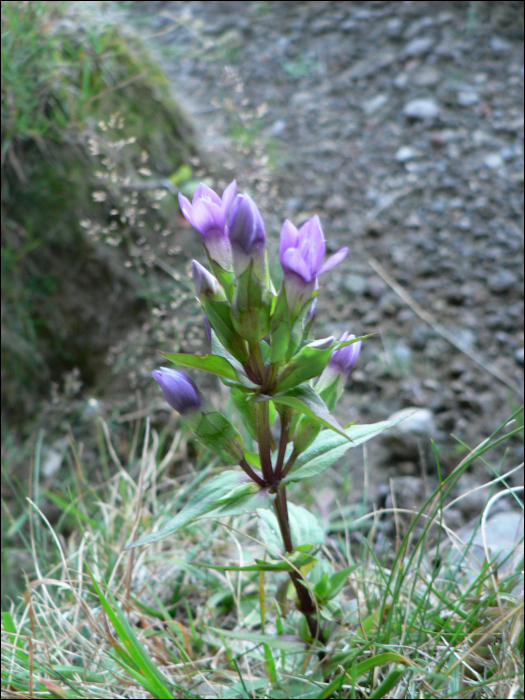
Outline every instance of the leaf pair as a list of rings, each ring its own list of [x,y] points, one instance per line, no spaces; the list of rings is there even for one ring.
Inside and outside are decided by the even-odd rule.
[[[264,518],[270,531],[280,532],[273,515],[265,512],[272,506],[275,496],[266,488],[261,488],[241,472],[227,470],[209,480],[194,493],[181,511],[155,532],[144,536],[129,545],[126,549],[158,541],[173,534],[191,522],[204,518],[216,518],[247,513],[264,511]],[[292,470],[281,483],[287,483],[311,477],[320,473],[327,469],[349,449],[363,443],[393,425],[392,420],[369,425],[355,425],[343,431],[343,435],[335,434],[330,430],[323,430],[309,448],[299,456]],[[288,503],[292,532],[292,543],[318,545],[322,543],[322,530],[308,511]],[[275,533],[273,549],[282,549],[282,542]]]

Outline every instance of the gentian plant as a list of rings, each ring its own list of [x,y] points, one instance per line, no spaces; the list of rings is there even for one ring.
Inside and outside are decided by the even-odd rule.
[[[202,308],[212,352],[206,355],[162,353],[173,365],[215,373],[228,388],[246,433],[257,446],[257,453],[248,449],[236,427],[203,397],[193,380],[180,369],[161,368],[152,373],[169,405],[181,414],[201,443],[227,464],[241,468],[225,470],[209,480],[194,493],[182,510],[156,531],[133,542],[129,548],[154,542],[201,518],[214,518],[255,512],[260,516],[262,536],[276,561],[257,560],[250,570],[288,570],[311,638],[325,645],[326,636],[320,625],[320,613],[343,586],[349,571],[330,573],[325,561],[307,581],[300,568],[317,563],[324,533],[312,513],[287,501],[287,484],[321,474],[350,448],[363,443],[391,424],[387,422],[342,427],[332,413],[343,392],[347,377],[357,362],[362,339],[345,332],[338,341],[332,336],[315,341],[310,331],[320,286],[318,277],[344,259],[348,248],[342,248],[325,261],[325,240],[318,215],[311,218],[298,229],[287,219],[282,228],[279,253],[284,281],[277,290],[270,278],[264,221],[254,201],[246,194],[237,194],[235,180],[225,190],[221,198],[203,183],[197,188],[192,203],[179,194],[182,213],[201,234],[212,272],[196,261],[191,264],[195,291]]]

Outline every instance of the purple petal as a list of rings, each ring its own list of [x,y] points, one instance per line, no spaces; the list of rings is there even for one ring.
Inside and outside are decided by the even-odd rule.
[[[362,341],[358,341],[356,342],[334,351],[328,364],[337,371],[347,374],[352,370],[356,363],[359,355]],[[339,341],[340,342],[354,339],[355,335],[349,335],[348,332],[344,332]]]
[[[317,274],[319,275],[323,273],[332,268],[338,264],[344,259],[348,252],[348,248],[344,247],[328,258],[322,266],[318,269]]]
[[[221,207],[226,220],[226,218],[232,203],[236,195],[237,187],[236,180],[233,180],[225,189],[222,196],[222,207]]]
[[[219,290],[219,284],[215,277],[209,273],[207,269],[202,266],[198,261],[194,260],[192,262],[192,274],[196,293],[199,298],[202,296],[213,296],[217,294]]]
[[[297,248],[291,248],[286,249],[281,257],[281,262],[284,272],[290,271],[301,277],[304,282],[307,283],[311,282],[313,278],[309,268]]]
[[[220,230],[224,228],[225,219],[221,209],[215,204],[200,198],[196,203],[193,204],[192,213],[194,227],[203,235],[207,230],[212,229]]]
[[[189,223],[193,225],[192,214],[192,206],[187,198],[179,192],[178,197],[180,207],[183,215]]]
[[[260,213],[255,203],[248,194],[242,194],[237,196],[230,210],[229,219],[229,236],[231,244],[237,246],[247,255],[251,253],[252,249],[264,247],[265,243],[265,227]]]
[[[280,241],[279,254],[282,262],[284,252],[289,248],[297,248],[299,239],[299,233],[297,229],[291,221],[287,219],[283,224],[280,236]]]
[[[316,275],[325,253],[325,245],[323,233],[318,215],[315,215],[303,225],[299,231],[300,242],[298,248],[310,271],[312,277]]]
[[[195,205],[197,201],[202,200],[210,202],[217,205],[218,207],[222,207],[222,203],[216,192],[203,183],[200,183],[195,192],[192,199],[192,204]]]

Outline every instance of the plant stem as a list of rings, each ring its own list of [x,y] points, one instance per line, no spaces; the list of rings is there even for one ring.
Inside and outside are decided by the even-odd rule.
[[[281,480],[282,479],[288,474],[296,460],[299,454],[299,452],[297,452],[295,448],[294,449],[287,462],[285,467],[280,476]]]
[[[265,370],[264,363],[262,359],[260,348],[258,343],[249,343],[250,357],[253,368],[257,376],[257,381],[261,386],[264,382],[266,373]]]
[[[271,435],[269,423],[269,408],[268,401],[256,402],[257,420],[257,426],[259,453],[261,463],[261,467],[264,479],[268,486],[274,483],[274,477],[271,459]]]
[[[280,435],[279,448],[275,471],[275,476],[276,480],[280,480],[287,444],[288,444],[291,415],[291,411],[285,408],[280,413],[281,426],[280,427]]]
[[[260,486],[263,487],[266,485],[264,480],[253,470],[247,462],[245,458],[242,458],[239,463],[241,467],[248,476]]]
[[[310,593],[304,583],[304,579],[300,573],[292,570],[290,577],[293,583],[297,593],[299,604],[299,609],[305,617],[311,636],[325,646],[326,638],[318,622],[315,605]],[[286,552],[291,553],[293,549],[287,506],[286,493],[285,487],[281,486],[278,490],[274,505]],[[321,661],[324,657],[324,653],[320,652],[322,654]]]

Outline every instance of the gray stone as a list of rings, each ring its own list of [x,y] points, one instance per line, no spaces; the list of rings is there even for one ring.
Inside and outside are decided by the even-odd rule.
[[[493,169],[501,167],[503,164],[503,159],[499,153],[492,153],[485,156],[484,161],[484,165],[489,168]]]
[[[458,105],[465,107],[471,106],[479,102],[479,95],[476,91],[472,90],[460,90],[457,95],[457,99]]]
[[[387,21],[386,27],[388,36],[394,39],[400,38],[402,34],[404,26],[403,21],[398,18],[393,18]]]
[[[421,37],[412,40],[404,47],[403,53],[405,56],[410,57],[420,56],[428,52],[435,43],[433,37]]]
[[[504,39],[497,36],[490,37],[489,44],[490,48],[496,53],[504,53],[509,52],[512,48],[512,44]]]
[[[282,134],[286,127],[286,121],[282,119],[277,119],[272,125],[270,128],[270,134],[274,136],[278,136]]]
[[[523,512],[507,510],[496,513],[487,521],[483,532],[480,524],[465,527],[452,534],[451,542],[440,547],[440,557],[446,557],[449,572],[454,575],[458,582],[462,581],[466,585],[475,580],[486,563],[487,555],[489,560],[496,559],[496,564],[493,569],[499,579],[507,575],[520,571],[519,565],[524,553],[523,540]],[[517,584],[512,591],[515,596],[519,595],[523,586],[523,573],[520,574],[521,583]],[[436,552],[432,551],[427,555],[429,564]]]
[[[395,156],[395,160],[399,162],[405,162],[413,158],[417,155],[417,151],[413,148],[409,146],[401,146],[396,152]]]
[[[381,93],[368,100],[364,102],[363,106],[363,110],[367,115],[371,115],[377,112],[387,103],[389,98],[387,94]]]
[[[325,209],[329,212],[333,213],[337,213],[344,212],[347,208],[348,204],[347,199],[343,196],[339,194],[334,194],[326,201],[325,205]]]
[[[388,418],[389,421],[399,421],[395,426],[382,433],[382,442],[396,457],[407,460],[419,458],[420,449],[426,449],[429,439],[435,436],[436,430],[432,410],[415,407],[409,407],[395,413]]]
[[[404,105],[403,114],[408,117],[415,119],[430,119],[436,117],[439,113],[439,107],[436,101],[431,98],[422,98],[411,100]]]
[[[438,70],[431,66],[424,66],[416,72],[413,78],[414,85],[422,86],[426,87],[435,86],[439,81],[441,76]]]
[[[346,278],[344,282],[344,286],[346,290],[352,294],[356,295],[360,295],[364,294],[367,288],[367,280],[365,277],[353,274],[349,274]]]
[[[518,284],[518,277],[508,270],[503,269],[488,277],[488,286],[491,291],[495,293],[499,293],[506,292]]]

